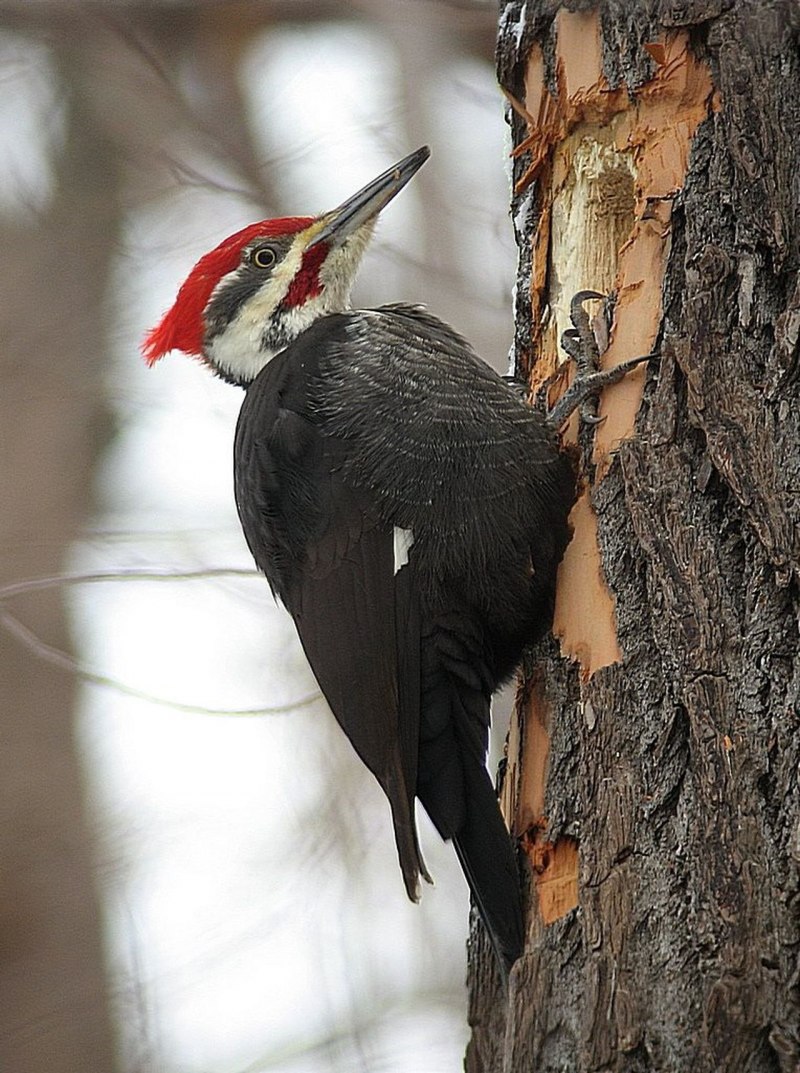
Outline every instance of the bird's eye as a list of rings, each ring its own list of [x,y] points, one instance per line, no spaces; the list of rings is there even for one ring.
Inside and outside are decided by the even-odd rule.
[[[252,264],[259,269],[268,269],[274,266],[277,259],[277,255],[274,249],[270,246],[261,246],[254,249],[251,253],[250,259]]]

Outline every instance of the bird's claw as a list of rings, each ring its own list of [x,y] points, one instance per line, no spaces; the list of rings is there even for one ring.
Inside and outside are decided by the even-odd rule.
[[[581,421],[585,424],[592,426],[597,426],[605,422],[607,416],[599,416],[583,408],[581,410]]]
[[[590,289],[586,289],[578,292],[574,295],[570,303],[570,318],[573,324],[578,328],[578,321],[585,317],[588,321],[588,315],[583,307],[584,302],[591,299],[600,300],[604,300],[608,296]]]
[[[575,376],[571,385],[549,412],[547,422],[552,431],[557,431],[575,410],[580,407],[581,423],[595,427],[606,419],[596,415],[596,400],[603,388],[618,383],[633,369],[657,356],[656,352],[629,360],[607,370],[599,370],[599,351],[589,315],[583,304],[590,299],[602,300],[608,297],[593,290],[582,290],[575,294],[570,303],[570,318],[573,326],[562,333],[561,346],[575,366]]]

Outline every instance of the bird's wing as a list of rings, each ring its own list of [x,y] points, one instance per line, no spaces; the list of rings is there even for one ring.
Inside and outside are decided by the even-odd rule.
[[[321,438],[290,358],[275,359],[249,389],[239,420],[235,453],[236,496],[243,527],[255,559],[294,618],[304,649],[328,704],[360,757],[377,778],[390,801],[400,862],[409,896],[418,898],[419,875],[428,877],[419,849],[414,814],[419,731],[420,661],[419,614],[407,567],[395,572],[393,527],[381,521],[370,507],[369,496],[352,488],[340,475],[340,445]],[[307,363],[303,361],[303,382],[307,382]]]
[[[419,623],[416,603],[403,578],[397,583],[393,571],[393,535],[385,526],[373,525],[354,540],[337,542],[336,554],[329,556],[327,547],[314,566],[301,572],[288,603],[306,654],[329,705],[358,754],[378,780],[390,800],[400,861],[410,898],[418,899],[418,875],[427,876],[420,854],[414,817],[419,731]],[[349,531],[337,517],[319,542],[324,545]],[[309,550],[313,559],[318,549],[312,545]]]

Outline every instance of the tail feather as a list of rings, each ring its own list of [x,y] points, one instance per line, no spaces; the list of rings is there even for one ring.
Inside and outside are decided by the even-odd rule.
[[[432,629],[423,650],[421,675],[422,695],[417,783],[417,795],[443,838],[452,839],[474,900],[502,968],[506,975],[523,950],[523,921],[519,876],[513,845],[484,761],[488,745],[489,691],[483,682],[482,663],[468,637],[455,644],[456,631],[448,625],[446,646],[441,644],[442,630]],[[462,673],[468,667],[473,674]]]
[[[523,922],[519,875],[511,839],[502,817],[495,792],[486,768],[468,759],[465,763],[466,814],[463,826],[453,837],[454,846],[475,902],[498,959],[506,974],[522,952],[524,943]]]
[[[429,883],[433,882],[423,859],[419,843],[414,813],[413,795],[409,795],[404,785],[390,775],[380,781],[390,803],[398,857],[408,897],[412,902],[420,902],[420,877]]]

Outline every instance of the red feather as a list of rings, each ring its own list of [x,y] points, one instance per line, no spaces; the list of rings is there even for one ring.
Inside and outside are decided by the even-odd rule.
[[[254,223],[230,236],[198,261],[181,287],[173,305],[157,325],[146,334],[142,346],[143,354],[148,365],[153,365],[158,359],[171,350],[179,350],[190,355],[201,356],[204,331],[203,312],[214,289],[223,276],[235,268],[244,246],[257,237],[273,237],[297,233],[310,225],[314,217],[289,217]],[[314,280],[306,279],[304,290],[319,284],[318,271],[320,261],[313,268]],[[291,288],[306,271],[306,257]]]
[[[323,241],[313,246],[305,251],[302,259],[300,268],[291,283],[282,303],[283,308],[288,309],[302,304],[307,300],[320,294],[323,288],[319,278],[319,271],[330,249],[329,243]]]

